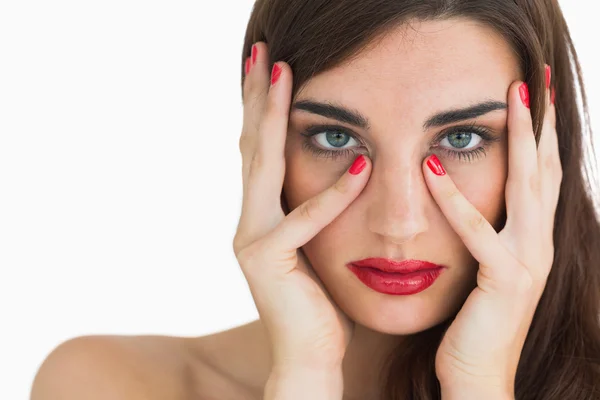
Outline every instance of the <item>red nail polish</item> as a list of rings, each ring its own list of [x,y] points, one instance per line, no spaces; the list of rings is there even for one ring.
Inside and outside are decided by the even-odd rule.
[[[271,85],[274,85],[278,80],[281,74],[281,67],[280,67],[276,64],[274,64],[273,67],[271,77]]]
[[[550,86],[551,76],[551,67],[548,65],[546,65],[545,70],[546,84],[546,88],[547,90]]]
[[[257,57],[258,50],[255,44],[252,47],[251,55],[252,57],[252,65],[255,65]]]
[[[528,87],[527,83],[523,82],[519,88],[519,91],[521,99],[524,105],[528,108],[530,108],[530,103]]]
[[[427,162],[428,167],[430,168],[432,172],[439,176],[445,175],[446,173],[445,169],[444,169],[436,155],[432,155]]]
[[[551,93],[551,103],[554,104],[555,102],[555,89],[553,86]]]
[[[357,175],[364,170],[364,169],[366,165],[366,161],[364,155],[360,155],[360,156],[356,158],[352,165],[349,169],[349,173],[353,175]]]
[[[247,57],[245,63],[245,73],[247,76],[250,70],[250,57]]]

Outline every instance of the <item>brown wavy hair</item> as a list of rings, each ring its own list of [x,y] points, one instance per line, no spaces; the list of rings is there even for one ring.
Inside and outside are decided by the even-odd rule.
[[[240,66],[243,86],[245,58],[251,55],[251,45],[258,40],[268,44],[270,68],[275,61],[285,61],[291,66],[293,73],[292,103],[300,89],[311,77],[341,64],[377,42],[401,24],[411,20],[431,20],[463,16],[485,23],[501,34],[519,57],[521,70],[530,89],[533,126],[538,143],[545,110],[545,85],[544,62],[552,67],[552,84],[556,90],[557,130],[563,178],[555,219],[553,236],[555,249],[553,266],[530,328],[519,362],[515,384],[516,399],[573,400],[600,399],[600,219],[591,193],[599,187],[593,166],[598,164],[592,141],[587,102],[580,65],[568,28],[557,0],[257,0],[252,11],[245,35]],[[425,331],[411,335],[391,353],[380,374],[384,400],[427,399],[440,399],[440,386],[435,373],[435,354],[445,331],[454,319],[454,315],[445,321]],[[584,154],[587,149],[591,163],[584,166]]]

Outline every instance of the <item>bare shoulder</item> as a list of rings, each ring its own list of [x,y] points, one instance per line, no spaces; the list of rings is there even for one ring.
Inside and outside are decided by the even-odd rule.
[[[161,399],[185,400],[192,399],[203,400],[252,399],[256,398],[228,375],[212,365],[206,358],[210,351],[206,348],[203,338],[190,338],[159,336],[85,336],[71,339],[61,344],[50,353],[37,372],[31,392],[31,400],[110,399],[146,400]]]
[[[260,320],[201,337],[195,338],[190,338],[191,353],[196,354],[195,359],[202,360],[201,364],[204,371],[202,375],[208,377],[212,384],[203,379],[200,385],[204,388],[203,393],[213,395],[220,400],[232,399],[243,400],[263,399],[263,390],[271,370],[271,362],[270,345],[266,336],[266,332]],[[223,395],[225,386],[227,395]]]
[[[184,341],[180,338],[156,336],[85,336],[68,340],[53,350],[42,364],[36,375],[31,394],[31,400],[62,399],[133,399],[159,399],[163,398],[182,399],[186,398],[186,377],[190,376],[190,368],[185,358]]]

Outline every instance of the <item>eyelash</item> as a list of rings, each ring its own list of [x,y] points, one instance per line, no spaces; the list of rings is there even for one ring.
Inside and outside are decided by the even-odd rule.
[[[463,162],[474,162],[473,158],[478,158],[486,155],[487,146],[501,139],[491,134],[488,129],[473,124],[468,125],[451,127],[445,131],[434,140],[434,145],[439,148],[446,154]],[[345,127],[337,125],[309,125],[302,134],[305,138],[302,148],[309,151],[318,157],[327,158],[334,160],[340,157],[345,157],[351,154],[356,154],[356,149],[347,149],[335,150],[325,149],[315,146],[313,143],[312,137],[328,131],[340,133],[346,135],[360,143],[355,134]],[[481,137],[481,146],[467,151],[456,151],[443,147],[436,146],[444,139],[454,133],[474,133]]]

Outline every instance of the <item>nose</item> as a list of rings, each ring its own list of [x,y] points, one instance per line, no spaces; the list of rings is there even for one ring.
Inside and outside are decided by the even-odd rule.
[[[369,181],[363,192],[363,196],[369,196],[366,200],[369,205],[366,214],[369,230],[378,235],[384,240],[396,244],[408,242],[420,233],[424,232],[428,228],[426,214],[427,204],[430,200],[430,195],[419,163],[411,162],[399,162],[377,165],[373,162],[373,167]]]

